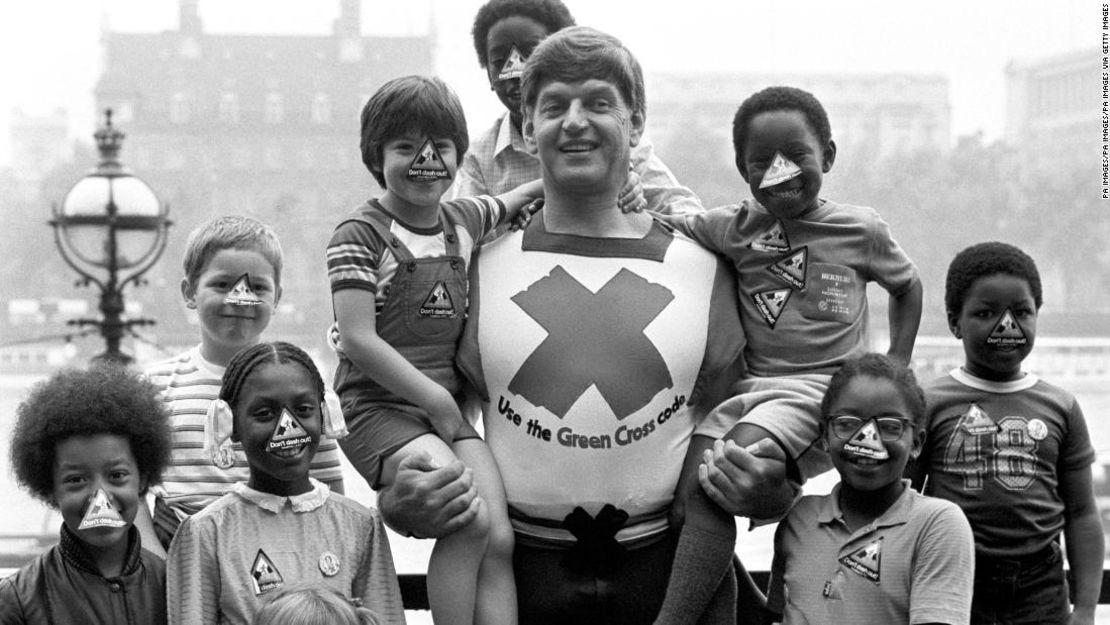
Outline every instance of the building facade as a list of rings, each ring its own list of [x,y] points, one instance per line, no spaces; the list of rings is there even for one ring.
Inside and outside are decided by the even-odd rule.
[[[152,272],[152,281],[174,287],[179,279],[182,247],[189,230],[211,217],[226,214],[248,214],[276,227],[287,256],[283,280],[286,296],[274,327],[292,332],[300,327],[321,337],[331,314],[323,257],[330,231],[344,213],[378,190],[362,163],[359,148],[359,115],[364,102],[385,81],[403,75],[433,72],[433,36],[363,36],[360,0],[335,0],[340,8],[331,33],[312,36],[205,33],[197,0],[179,0],[179,28],[159,33],[104,33],[104,70],[94,93],[98,109],[113,108],[115,124],[127,134],[121,159],[170,204],[173,227],[165,258]],[[160,310],[147,310],[164,326],[180,326],[185,319],[180,301],[171,300]]]
[[[1035,59],[1011,61],[1006,68],[1006,116],[1004,132],[1006,142],[1032,158],[1039,164],[1055,161],[1081,161],[1093,164],[1100,155],[1101,137],[1100,93],[1102,93],[1100,55],[1094,48],[1065,54]]]
[[[834,136],[842,151],[856,153],[864,149],[868,159],[880,160],[893,154],[929,149],[946,150],[950,143],[950,108],[947,78],[933,75],[903,74],[882,74],[868,75],[846,74],[765,75],[755,74],[656,74],[651,76],[649,117],[651,132],[660,142],[672,133],[684,133],[691,123],[713,136],[714,143],[721,143],[731,162],[731,121],[740,103],[752,93],[773,85],[791,85],[810,91],[821,101],[829,114]]]

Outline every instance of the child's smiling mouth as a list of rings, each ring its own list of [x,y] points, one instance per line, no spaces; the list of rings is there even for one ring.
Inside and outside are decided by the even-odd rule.
[[[785,185],[777,185],[764,189],[764,193],[773,198],[780,200],[794,200],[800,198],[803,192],[803,187],[800,185],[789,187]]]
[[[308,443],[304,443],[299,445],[288,447],[268,450],[270,454],[276,457],[285,459],[298,457],[306,448]]]

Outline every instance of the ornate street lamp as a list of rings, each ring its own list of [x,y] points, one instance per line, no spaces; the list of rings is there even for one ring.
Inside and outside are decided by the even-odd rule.
[[[139,283],[141,275],[157,261],[165,248],[168,225],[168,207],[160,202],[148,185],[132,174],[117,159],[125,134],[113,127],[111,108],[105,111],[105,125],[93,133],[102,161],[69,190],[61,204],[53,206],[53,218],[50,222],[54,229],[56,245],[66,263],[82,276],[78,286],[95,284],[101,293],[100,304],[103,319],[78,319],[67,322],[72,325],[97,327],[106,341],[106,351],[94,358],[127,364],[132,358],[120,351],[120,338],[133,326],[153,325],[154,321],[146,318],[122,319],[124,308],[123,289],[129,283]]]

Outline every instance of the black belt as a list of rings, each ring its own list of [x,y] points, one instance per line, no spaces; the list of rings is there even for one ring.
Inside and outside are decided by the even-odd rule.
[[[1057,546],[1055,542],[1049,542],[1045,547],[1033,553],[1010,556],[991,556],[981,553],[976,553],[976,572],[991,570],[1011,570],[1022,569],[1042,564],[1051,558],[1055,557]]]
[[[616,534],[622,528],[629,518],[628,513],[610,504],[606,504],[594,518],[581,507],[577,507],[564,518],[563,525],[577,540],[566,554],[566,563],[573,569],[581,571],[590,570],[601,572],[610,572],[618,568],[624,562],[627,549],[616,540]]]

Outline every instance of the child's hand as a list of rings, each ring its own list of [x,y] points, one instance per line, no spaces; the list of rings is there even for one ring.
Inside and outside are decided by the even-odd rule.
[[[539,197],[522,208],[519,212],[512,220],[509,226],[509,230],[522,230],[529,224],[534,214],[543,208],[544,204],[544,197]]]
[[[787,509],[793,500],[792,493],[786,479],[785,453],[780,446],[767,438],[747,447],[741,447],[732,441],[717,440],[712,449],[704,452],[703,461],[699,468],[699,482],[709,497],[723,509],[733,515],[754,518],[771,518],[779,515]]]
[[[440,406],[428,413],[437,435],[446,443],[450,445],[454,442],[455,438],[463,424],[463,418],[458,406],[450,396],[448,396],[448,401],[442,402]]]
[[[641,212],[647,208],[647,202],[644,196],[642,183],[639,175],[633,170],[629,170],[628,177],[625,184],[621,190],[618,199],[618,205],[622,212],[626,213],[633,212]]]
[[[454,441],[456,436],[462,425],[461,417],[460,419],[443,420],[439,419],[432,421],[437,434],[441,439],[449,445]]]

